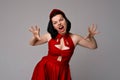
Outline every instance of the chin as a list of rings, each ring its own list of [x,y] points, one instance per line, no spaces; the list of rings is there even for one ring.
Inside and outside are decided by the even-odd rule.
[[[67,33],[66,32],[62,32],[59,34],[63,35]]]

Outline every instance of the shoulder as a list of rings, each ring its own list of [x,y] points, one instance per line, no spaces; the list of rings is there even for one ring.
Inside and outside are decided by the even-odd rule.
[[[72,33],[70,33],[70,36],[75,46],[76,45],[77,45],[78,42],[84,38],[80,35]]]
[[[78,37],[79,39],[83,38],[81,35],[75,34],[74,33],[70,33],[71,38],[77,39]]]
[[[49,34],[48,32],[43,35],[46,37],[46,38],[48,42],[51,38],[50,32]]]
[[[46,32],[48,33],[43,33],[45,34],[41,35],[41,39],[47,42],[51,39],[51,37],[50,33]]]

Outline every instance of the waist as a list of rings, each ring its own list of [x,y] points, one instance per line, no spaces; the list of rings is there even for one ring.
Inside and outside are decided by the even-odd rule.
[[[62,65],[66,64],[69,64],[69,59],[66,58],[62,56],[56,56],[48,55],[44,57],[44,59],[48,59],[46,60],[59,64],[64,64]]]

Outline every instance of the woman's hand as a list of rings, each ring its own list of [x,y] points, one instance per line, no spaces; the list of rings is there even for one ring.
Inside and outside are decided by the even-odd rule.
[[[34,37],[35,38],[39,40],[40,40],[40,28],[38,28],[38,26],[33,27],[33,26],[29,29],[30,33],[31,31]]]
[[[87,35],[86,40],[87,38],[91,38],[95,36],[95,35],[98,34],[97,30],[97,26],[95,24],[91,24],[93,25],[89,26],[88,31],[88,37]]]

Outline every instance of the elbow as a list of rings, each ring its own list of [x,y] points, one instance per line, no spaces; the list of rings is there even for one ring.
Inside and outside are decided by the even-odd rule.
[[[31,43],[28,44],[31,46],[35,46],[35,44]]]
[[[95,46],[97,47],[93,47],[90,49],[97,49],[99,47]]]
[[[36,45],[30,44],[31,46],[35,46]]]
[[[33,44],[29,44],[31,46],[35,46]]]
[[[99,47],[97,45],[93,45],[93,46],[88,47],[91,49],[97,49]]]

